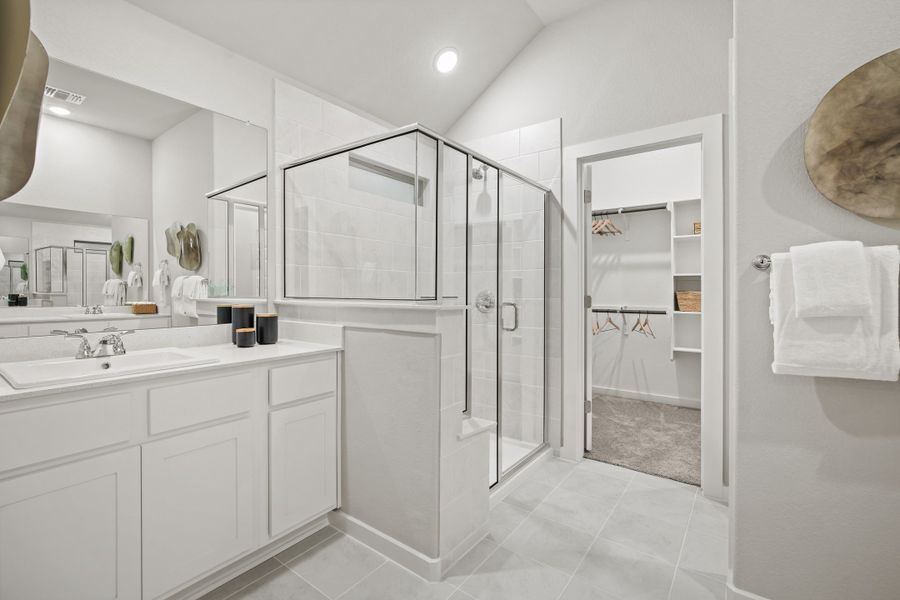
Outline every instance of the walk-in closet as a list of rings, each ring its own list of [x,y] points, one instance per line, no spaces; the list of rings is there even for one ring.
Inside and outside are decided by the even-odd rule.
[[[584,166],[585,205],[590,206],[586,283],[590,301],[588,345],[590,389],[585,443],[586,457],[695,485],[701,484],[702,336],[704,324],[703,299],[703,257],[704,251],[701,143],[696,142],[614,156]]]

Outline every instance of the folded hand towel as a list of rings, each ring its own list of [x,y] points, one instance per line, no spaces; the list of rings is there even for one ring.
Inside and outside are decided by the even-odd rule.
[[[834,241],[791,247],[790,252],[793,277],[796,316],[801,318],[816,317],[856,317],[870,315],[873,308],[873,299],[870,291],[866,252],[861,241]]]
[[[865,249],[869,293],[872,299],[871,315],[855,317],[825,317],[797,318],[792,258],[788,253],[773,254],[770,287],[770,313],[774,326],[774,352],[773,373],[780,374],[897,381],[900,368],[900,343],[898,339],[898,280],[900,276],[900,253],[897,246],[883,246]]]
[[[186,277],[182,276],[178,276],[173,280],[171,288],[172,310],[173,315],[176,314],[183,314],[183,287]]]

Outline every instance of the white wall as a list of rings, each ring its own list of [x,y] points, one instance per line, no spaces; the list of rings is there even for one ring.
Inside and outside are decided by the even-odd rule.
[[[266,170],[267,136],[267,130],[220,114],[213,114],[212,144],[213,152],[213,189],[229,186],[249,176]]]
[[[737,0],[735,14],[736,66],[736,197],[732,200],[736,310],[733,315],[736,378],[735,453],[733,460],[733,577],[735,586],[773,600],[871,598],[897,598],[900,593],[900,384],[772,375],[772,330],[768,322],[768,275],[751,269],[749,262],[755,254],[784,251],[791,245],[837,239],[862,240],[867,246],[900,242],[900,224],[866,220],[837,207],[817,193],[804,170],[803,150],[806,122],[825,93],[846,74],[870,60],[897,47],[900,36],[900,3],[877,0],[794,0]]]
[[[731,3],[726,0],[694,0],[690,2],[672,2],[668,0],[603,0],[596,7],[553,24],[541,31],[451,128],[448,135],[456,139],[471,139],[562,116],[563,140],[566,145],[727,111],[728,69],[727,46],[731,31]]]
[[[177,221],[183,226],[195,222],[200,232],[201,248],[201,264],[197,274],[206,276],[209,272],[208,257],[202,256],[202,251],[209,248],[206,237],[207,205],[205,194],[213,189],[213,155],[211,146],[213,135],[213,115],[208,111],[199,111],[156,138],[152,143],[153,175],[152,263],[154,270],[163,258],[168,260],[170,277],[195,274],[180,267],[177,259],[167,253],[165,230]]]
[[[149,261],[150,257],[149,250],[149,224],[147,220],[127,217],[122,217],[114,215],[111,219],[111,232],[112,240],[121,242],[124,246],[125,240],[131,235],[134,240],[134,251],[133,260],[130,265],[123,257],[123,279],[125,279],[130,271],[136,269],[136,265],[140,263],[143,275],[143,287],[130,287],[126,290],[128,302],[146,300],[152,283],[153,266]]]
[[[116,214],[145,218],[149,218],[151,169],[150,144],[147,140],[57,117],[43,113],[40,124],[34,173],[24,188],[5,202],[106,214]]]

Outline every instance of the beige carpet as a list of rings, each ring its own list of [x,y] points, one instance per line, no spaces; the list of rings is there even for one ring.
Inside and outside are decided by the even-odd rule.
[[[593,395],[593,415],[592,450],[584,455],[588,458],[695,485],[700,485],[700,410],[597,394]]]

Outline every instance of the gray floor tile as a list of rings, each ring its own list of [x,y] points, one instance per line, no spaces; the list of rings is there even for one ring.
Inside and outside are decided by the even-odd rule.
[[[712,579],[686,571],[679,569],[676,573],[669,600],[726,600],[726,586],[724,582]]]
[[[428,582],[392,562],[388,562],[367,576],[340,597],[341,600],[447,600],[455,590],[455,587],[445,582]]]
[[[694,506],[689,525],[689,529],[715,536],[727,538],[728,534],[728,507],[715,501],[710,500],[698,495]]]
[[[511,504],[529,511],[533,510],[552,490],[553,486],[531,480],[526,479],[504,498],[504,502]]]
[[[558,523],[532,515],[503,542],[502,546],[518,554],[569,573],[574,573],[593,541],[593,536]]]
[[[636,512],[671,522],[680,525],[687,525],[692,509],[696,492],[675,488],[664,488],[648,486],[632,482],[620,501],[619,505]]]
[[[501,543],[528,515],[530,511],[506,502],[501,502],[490,510],[488,519],[489,539],[497,543]]]
[[[691,492],[698,491],[697,486],[682,482],[646,473],[636,472],[633,481],[640,484],[652,487],[665,488],[679,488]]]
[[[457,587],[461,585],[499,546],[488,538],[484,538],[465,555],[460,559],[450,568],[445,577],[445,581]]]
[[[286,562],[286,566],[300,575],[331,598],[335,598],[383,564],[385,560],[381,555],[349,537],[340,533],[323,542],[297,558]]]
[[[618,542],[632,548],[658,557],[672,564],[676,564],[683,544],[687,525],[679,525],[629,510],[622,506],[618,506],[613,512],[601,531],[599,535],[603,538]]]
[[[280,562],[271,558],[242,574],[230,580],[221,586],[203,596],[200,600],[224,600],[239,590],[244,588],[265,575],[279,568],[283,568]]]
[[[666,600],[675,570],[674,566],[660,559],[611,541],[599,538],[590,549],[576,575],[585,579],[594,586],[614,597],[631,600]]]
[[[534,514],[541,517],[552,520],[592,536],[597,534],[612,510],[612,506],[606,505],[593,498],[558,488],[539,505]]]
[[[575,469],[572,474],[561,483],[560,488],[570,491],[593,497],[606,504],[612,505],[621,497],[628,485],[627,480],[586,469]]]
[[[561,571],[518,555],[501,547],[489,557],[487,561],[464,583],[461,589],[478,600],[545,600],[557,598],[568,582],[569,576]]]
[[[229,597],[229,600],[329,600],[325,596],[290,570],[284,567],[280,567]]]
[[[621,479],[628,482],[632,480],[635,475],[634,471],[625,468],[595,460],[586,458],[578,464],[577,468]]]
[[[687,534],[679,565],[682,569],[724,581],[727,576],[727,560],[728,548],[727,539],[689,530]]]
[[[471,596],[460,590],[456,590],[449,600],[476,600]]]
[[[290,561],[304,553],[316,545],[329,538],[337,534],[337,530],[330,526],[324,528],[319,530],[293,545],[276,555],[276,558],[283,563]]]
[[[576,465],[570,462],[551,457],[543,461],[539,464],[529,470],[525,475],[526,480],[537,481],[554,487],[566,478],[574,469]]]
[[[588,581],[581,577],[573,577],[563,594],[559,600],[623,600],[614,597],[591,585]]]

